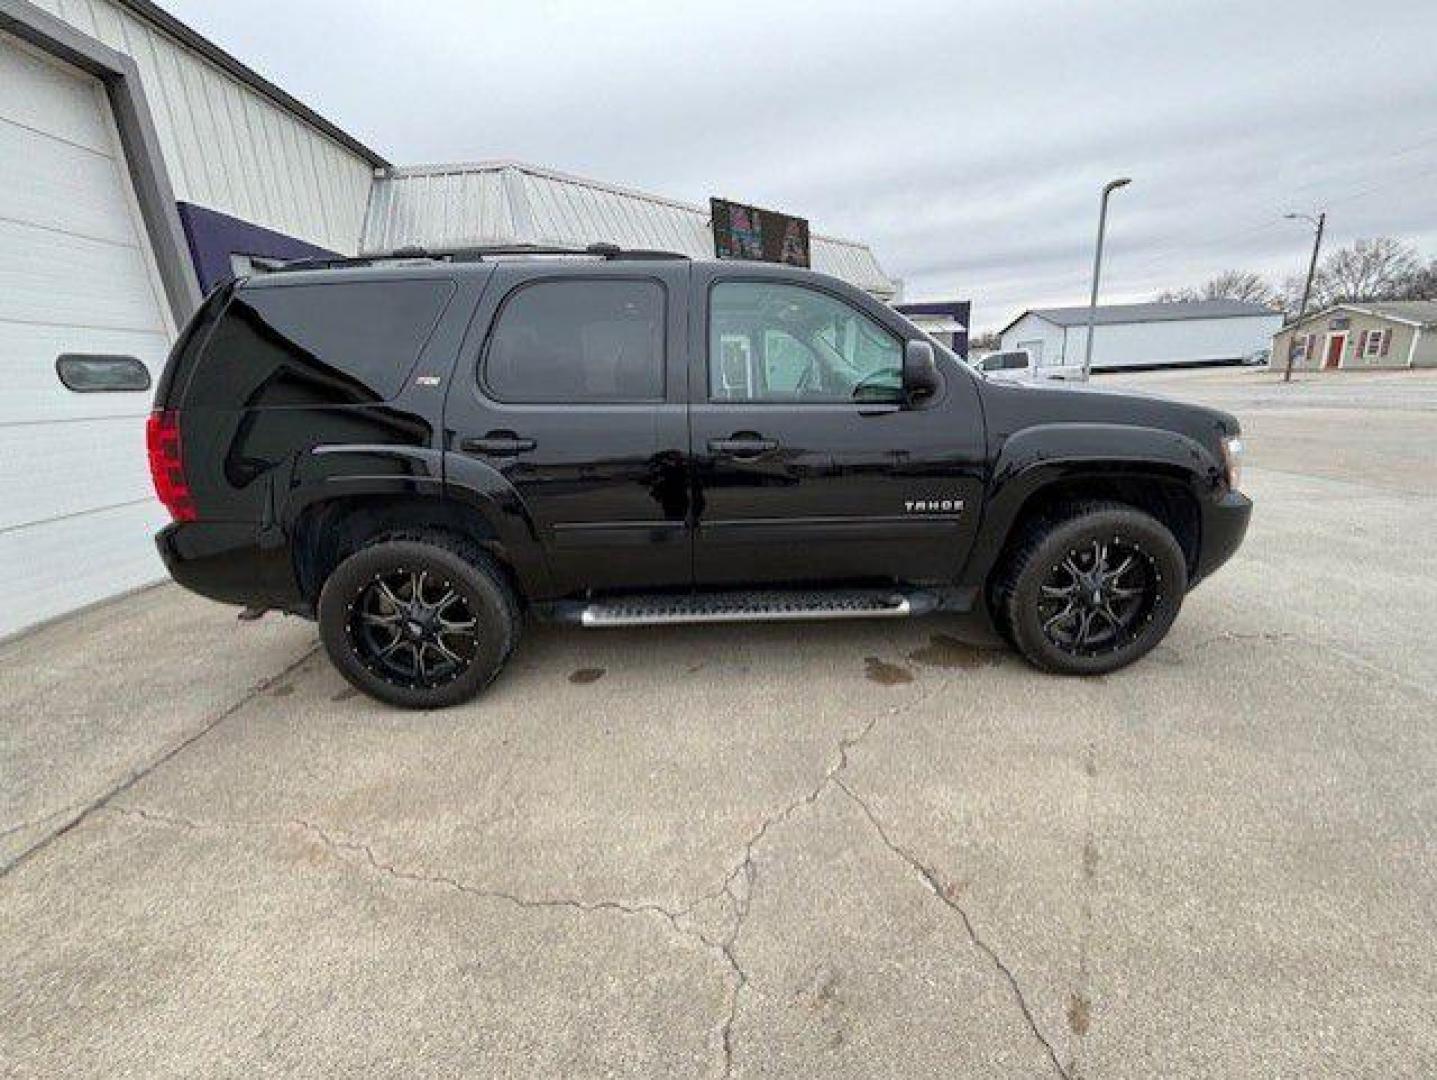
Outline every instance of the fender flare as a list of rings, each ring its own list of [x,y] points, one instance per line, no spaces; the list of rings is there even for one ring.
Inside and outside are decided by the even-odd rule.
[[[544,555],[544,546],[530,510],[515,487],[493,466],[465,454],[450,452],[443,454],[444,475],[443,486],[445,495],[459,504],[478,513],[491,527],[500,554],[513,570],[526,597],[534,600],[547,598],[552,591],[552,580]]]
[[[1179,485],[1199,500],[1222,486],[1224,468],[1206,448],[1187,435],[1167,429],[1104,423],[1057,423],[1026,428],[1005,440],[993,464],[989,492],[963,577],[966,584],[981,584],[997,563],[1014,525],[1031,499],[1056,483],[1083,479],[1118,479],[1155,480]]]
[[[513,572],[525,597],[543,597],[550,584],[534,525],[516,490],[495,469],[477,460],[428,447],[386,444],[368,445],[318,445],[295,457],[288,491],[281,504],[273,507],[261,536],[270,535],[276,547],[294,538],[304,517],[326,504],[357,499],[432,499],[437,515],[454,517],[454,526],[488,549]],[[302,579],[304,568],[295,567]]]

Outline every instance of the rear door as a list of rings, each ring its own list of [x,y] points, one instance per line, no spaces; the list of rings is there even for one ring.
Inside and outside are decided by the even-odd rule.
[[[939,584],[953,581],[973,539],[980,509],[986,438],[973,377],[948,355],[940,357],[946,388],[920,409],[903,401],[901,370],[905,340],[922,337],[884,306],[833,281],[749,269],[700,266],[694,268],[691,341],[692,445],[696,494],[695,579],[699,586],[797,584]]]
[[[499,264],[481,302],[446,405],[446,449],[486,464],[516,491],[532,537],[541,547],[556,597],[583,591],[688,586],[692,579],[687,470],[687,261],[618,264],[554,259],[538,269],[533,261]]]

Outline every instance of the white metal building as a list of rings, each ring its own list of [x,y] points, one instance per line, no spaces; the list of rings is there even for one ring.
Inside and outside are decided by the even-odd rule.
[[[363,252],[385,252],[408,246],[451,248],[488,244],[583,246],[598,242],[679,252],[695,258],[713,258],[714,249],[707,208],[519,162],[497,161],[469,164],[392,168],[377,177],[362,244]],[[882,270],[872,252],[863,244],[815,234],[811,239],[812,268],[851,282],[886,302],[894,297],[897,286]]]
[[[204,292],[254,259],[374,252],[408,244],[617,242],[711,254],[704,211],[688,205],[517,164],[399,169],[147,0],[0,0],[0,367],[6,378],[0,414],[0,575],[26,584],[0,613],[0,637],[164,576],[151,537],[166,518],[151,490],[143,442],[150,391],[76,393],[56,377],[59,356],[134,357],[157,379],[169,344]],[[863,245],[815,237],[815,265],[885,297],[894,287]]]
[[[176,329],[197,303],[201,285],[185,215],[196,207],[295,238],[302,247],[355,251],[378,158],[149,4],[86,0],[46,0],[43,8],[17,0],[0,0],[0,362],[7,384],[0,402],[0,486],[0,569],[8,581],[26,581],[0,616],[0,635],[157,579],[163,572],[150,537],[166,518],[152,494],[145,457],[143,425],[149,393],[75,393],[56,378],[56,357],[65,354],[133,356],[157,376]]]
[[[1269,344],[1272,336],[1282,325],[1281,315],[1266,306],[1231,300],[1205,300],[1186,302],[1110,305],[1097,307],[1093,340],[1093,370],[1194,364],[1236,363]],[[1001,350],[1027,349],[1036,367],[1080,366],[1084,360],[1089,312],[1087,307],[1028,309],[1000,331]]]

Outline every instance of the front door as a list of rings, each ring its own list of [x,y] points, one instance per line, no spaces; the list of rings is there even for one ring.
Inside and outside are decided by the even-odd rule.
[[[695,323],[690,328],[692,405],[690,422],[695,489],[694,577],[698,586],[788,585],[937,584],[953,580],[971,544],[981,507],[984,433],[973,380],[944,355],[945,391],[921,409],[907,406],[900,383],[905,332],[901,320],[862,294],[729,269],[696,268],[693,277]]]
[[[687,586],[692,582],[687,459],[687,262],[657,263],[645,267],[591,262],[556,264],[536,277],[532,263],[499,265],[480,303],[446,408],[447,449],[479,461],[497,474],[495,485],[512,487],[531,539],[540,545],[556,596],[591,590]]]
[[[1340,367],[1342,356],[1346,345],[1347,334],[1332,334],[1327,337],[1326,350],[1323,368],[1334,369]]]

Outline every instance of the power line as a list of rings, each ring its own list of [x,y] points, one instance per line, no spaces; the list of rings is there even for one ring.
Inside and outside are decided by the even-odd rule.
[[[1152,268],[1159,262],[1172,254],[1206,249],[1262,233],[1286,224],[1286,219],[1280,215],[1207,240],[1171,245],[1149,253],[1136,265],[1123,268],[1125,274],[1142,273]],[[1367,196],[1399,183],[1408,183],[1437,174],[1437,166],[1415,174],[1389,178],[1356,191],[1321,200],[1325,208],[1344,204]],[[1401,153],[1429,145],[1437,145],[1437,136],[1411,147]],[[1380,160],[1386,160],[1400,155],[1393,153]]]

